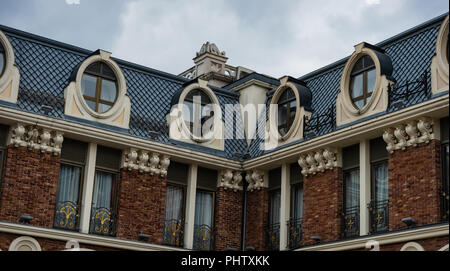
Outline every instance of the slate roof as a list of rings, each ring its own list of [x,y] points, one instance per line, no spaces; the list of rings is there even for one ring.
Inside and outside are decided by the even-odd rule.
[[[240,159],[236,154],[249,154],[254,157],[264,154],[259,147],[261,139],[254,140],[249,148],[245,140],[226,140],[224,152],[175,141],[169,139],[165,117],[169,111],[172,97],[189,80],[181,77],[131,63],[118,59],[114,59],[122,69],[127,83],[127,94],[132,102],[131,110],[130,129],[126,130],[70,117],[64,115],[64,89],[68,85],[70,76],[74,68],[93,52],[44,38],[0,25],[0,29],[5,33],[14,48],[15,62],[21,73],[18,101],[17,105],[0,101],[0,105],[14,108],[28,112],[44,115],[43,105],[49,105],[54,108],[47,116],[72,122],[81,123],[152,141],[156,141],[166,144],[172,144],[232,159]],[[436,37],[446,13],[432,20],[378,44],[392,59],[394,69],[393,76],[399,85],[418,78],[425,72],[429,75],[431,60],[435,51]],[[348,57],[298,79],[304,81],[312,92],[313,118],[327,112],[336,102],[342,72]],[[230,89],[251,79],[257,79],[275,85],[280,84],[272,78],[254,73],[223,88],[211,87],[220,101],[225,119],[225,104],[239,104],[239,95]],[[242,121],[240,116],[234,116],[234,123],[226,123],[226,129],[234,129],[238,134],[243,135]],[[404,101],[404,106],[410,106],[424,101],[430,98],[427,94],[418,94]],[[315,136],[319,136],[333,131],[333,127],[323,127]],[[387,113],[398,110],[397,107],[390,106]],[[260,124],[264,125],[267,115],[260,118]],[[273,94],[273,90],[269,93],[268,102]],[[153,135],[152,131],[159,131],[159,134]],[[431,83],[428,76],[428,88]]]

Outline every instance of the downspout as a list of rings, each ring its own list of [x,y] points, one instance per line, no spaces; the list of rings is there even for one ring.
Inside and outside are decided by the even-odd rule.
[[[248,184],[246,180],[246,174],[244,171],[243,176],[243,190],[242,209],[242,223],[241,232],[242,244],[241,251],[245,251],[246,245],[246,214],[247,192]]]

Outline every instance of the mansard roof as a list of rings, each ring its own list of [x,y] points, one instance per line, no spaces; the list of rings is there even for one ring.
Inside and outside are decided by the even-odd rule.
[[[219,151],[179,142],[169,139],[166,116],[170,109],[172,99],[189,80],[185,78],[114,58],[123,71],[127,85],[127,94],[131,101],[130,130],[123,129],[74,118],[64,115],[64,90],[68,84],[72,73],[81,62],[94,52],[0,25],[0,29],[4,32],[13,46],[16,59],[14,64],[20,69],[20,77],[19,95],[17,105],[0,101],[0,105],[38,114],[45,115],[42,105],[49,105],[54,109],[47,114],[50,117],[97,127],[160,143],[176,145],[201,151],[232,159],[237,159],[236,154],[249,154],[254,158],[267,152],[258,149],[262,139],[254,140],[249,148],[245,140],[225,140],[225,151]],[[420,78],[426,73],[428,89],[430,87],[430,72],[431,60],[435,52],[436,39],[442,22],[447,14],[444,14],[425,23],[377,44],[391,58],[394,70],[392,76],[400,86]],[[312,91],[312,118],[322,116],[334,108],[340,85],[341,75],[348,58],[341,60],[299,78]],[[211,87],[223,107],[227,104],[239,104],[239,94],[230,90],[253,79],[277,86],[279,82],[270,77],[255,73],[222,88]],[[425,92],[413,96],[403,102],[403,107],[411,106],[425,101],[430,98]],[[315,133],[293,144],[326,134],[343,127],[325,126]],[[234,123],[226,123],[226,125],[233,125],[237,132],[242,134],[244,129],[240,116],[236,116]],[[398,110],[398,106],[390,105],[385,114]],[[265,122],[267,116],[261,116],[261,124]],[[272,97],[269,92],[268,101]]]

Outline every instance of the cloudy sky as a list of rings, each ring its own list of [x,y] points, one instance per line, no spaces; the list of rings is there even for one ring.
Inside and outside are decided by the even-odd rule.
[[[353,52],[353,46],[363,41],[376,43],[449,11],[449,0],[272,0],[125,0],[1,0],[0,24],[8,26],[92,50],[103,49],[112,52],[113,56],[174,74],[179,74],[193,65],[192,59],[203,43],[209,41],[216,43],[221,51],[226,51],[230,65],[243,66],[276,77],[287,75],[298,77],[349,55]]]

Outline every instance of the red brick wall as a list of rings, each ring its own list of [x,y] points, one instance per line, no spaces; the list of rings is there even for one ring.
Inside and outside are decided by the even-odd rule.
[[[441,219],[440,204],[441,178],[440,145],[439,141],[434,140],[429,144],[422,143],[417,147],[411,147],[403,151],[397,151],[393,154],[389,154],[389,197],[390,201],[389,216],[389,230],[395,230],[405,228],[405,224],[401,222],[401,218],[412,217],[416,220],[417,225],[423,225],[439,223]]]
[[[340,239],[341,235],[341,220],[343,196],[343,174],[341,168],[336,168],[316,175],[311,175],[304,179],[304,204],[303,227],[303,245],[310,245],[315,243],[310,238],[313,236],[320,236],[323,243]]]
[[[55,240],[44,238],[40,238],[32,237],[38,242],[41,247],[42,251],[62,251],[66,249],[66,244],[67,242]],[[8,251],[11,244],[15,239],[21,237],[20,235],[17,235],[5,233],[0,233],[0,250],[4,251]],[[80,244],[80,248],[85,249],[89,249],[97,251],[118,251],[118,249],[102,247],[89,245]]]
[[[32,225],[50,228],[53,227],[57,192],[58,178],[60,166],[60,157],[49,154],[45,154],[35,151],[30,151],[23,147],[17,148],[10,146],[7,151],[7,155],[2,186],[0,204],[0,220],[12,222],[18,222],[21,215],[29,215],[34,217]]]
[[[164,224],[164,217],[166,190],[166,178],[162,178],[158,176],[152,176],[147,173],[140,173],[134,170],[130,171],[123,169],[121,171],[121,180],[119,193],[118,214],[118,219],[116,227],[117,237],[132,240],[138,240],[138,234],[145,234],[150,235],[149,243],[162,244],[162,239]]]
[[[266,232],[268,224],[269,202],[269,195],[267,189],[264,188],[260,190],[252,192],[248,192],[247,196],[246,211],[246,247],[254,246],[256,250],[260,251],[264,251],[266,248],[266,239],[267,234]]]
[[[240,249],[241,247],[242,217],[242,202],[243,192],[239,191],[235,192],[231,190],[226,190],[223,188],[219,188],[216,193],[216,201],[215,224],[215,250],[220,251],[226,250],[228,248]]]

